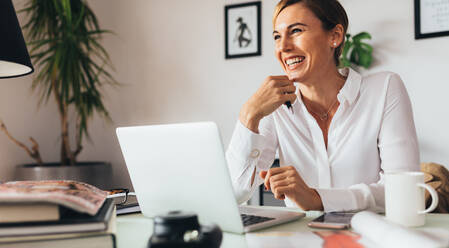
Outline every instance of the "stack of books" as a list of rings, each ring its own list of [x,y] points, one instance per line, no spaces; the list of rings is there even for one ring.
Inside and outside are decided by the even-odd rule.
[[[56,247],[73,248],[78,247],[91,248],[116,248],[115,233],[115,206],[112,199],[107,199],[107,193],[92,186],[84,183],[72,181],[55,181],[19,181],[0,184],[0,248],[44,247],[49,248]]]

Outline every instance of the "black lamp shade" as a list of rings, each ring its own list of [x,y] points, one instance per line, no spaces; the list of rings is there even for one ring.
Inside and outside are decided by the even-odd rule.
[[[0,0],[0,78],[9,78],[23,76],[32,73],[34,70],[30,59],[19,23],[11,0]]]

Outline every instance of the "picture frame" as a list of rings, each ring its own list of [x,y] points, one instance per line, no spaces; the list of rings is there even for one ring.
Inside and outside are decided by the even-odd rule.
[[[449,36],[449,1],[433,0],[414,0],[415,20],[415,39],[433,38],[434,37]]]
[[[230,5],[226,5],[224,10],[225,22],[225,58],[228,59],[255,56],[261,56],[261,1],[252,2]]]

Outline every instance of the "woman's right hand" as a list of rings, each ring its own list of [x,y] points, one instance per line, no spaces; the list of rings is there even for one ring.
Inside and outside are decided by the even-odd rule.
[[[281,76],[268,76],[257,91],[243,106],[240,112],[239,119],[243,125],[255,133],[259,133],[258,128],[260,120],[264,117],[270,114],[286,102],[289,101],[293,103],[296,98],[296,94],[295,93],[296,89],[292,81],[289,80],[287,76],[283,75]]]

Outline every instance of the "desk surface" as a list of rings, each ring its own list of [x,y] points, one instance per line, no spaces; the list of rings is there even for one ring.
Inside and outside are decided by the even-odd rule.
[[[118,248],[133,247],[138,248],[142,248],[146,247],[148,240],[152,233],[153,227],[153,220],[149,218],[145,218],[140,214],[133,214],[129,215],[118,216],[117,221],[117,236]],[[290,232],[295,231],[308,231],[317,230],[308,227],[307,223],[321,214],[319,211],[308,211],[305,218],[289,223],[284,224],[261,230],[258,232],[286,231]],[[449,214],[428,214],[426,217],[426,225],[423,227],[437,227],[449,230]],[[247,247],[245,235],[238,235],[224,232],[221,248],[236,247]],[[270,207],[268,208],[281,209],[287,209],[280,207]]]

